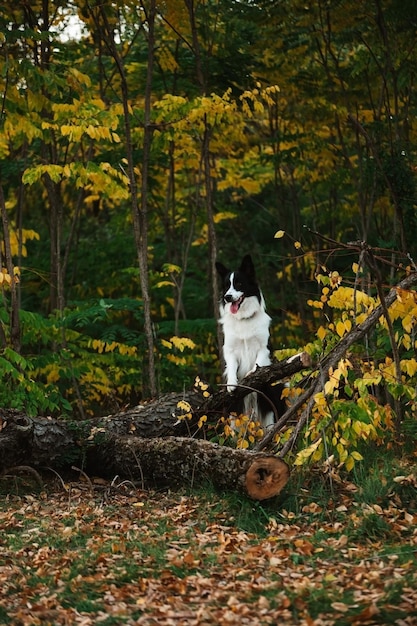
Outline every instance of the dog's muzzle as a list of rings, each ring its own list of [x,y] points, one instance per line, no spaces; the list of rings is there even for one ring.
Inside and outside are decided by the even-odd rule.
[[[231,304],[230,309],[231,314],[235,314],[238,312],[241,305],[244,299],[244,296],[240,296],[237,300],[232,295],[228,294],[227,293],[224,297],[225,302]]]

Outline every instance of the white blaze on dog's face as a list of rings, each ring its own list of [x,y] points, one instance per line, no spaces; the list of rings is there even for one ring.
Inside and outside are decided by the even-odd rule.
[[[237,276],[235,280],[235,272],[231,272],[229,280],[230,286],[225,292],[223,297],[224,299],[225,307],[233,314],[237,313],[244,299],[244,293],[241,289],[242,285]]]
[[[221,305],[223,309],[224,313],[234,316],[238,319],[245,319],[253,316],[263,303],[262,295],[256,281],[255,272],[252,261],[248,254],[243,260],[238,270],[230,272],[227,268],[220,263],[216,264],[219,273],[223,281],[223,292]]]

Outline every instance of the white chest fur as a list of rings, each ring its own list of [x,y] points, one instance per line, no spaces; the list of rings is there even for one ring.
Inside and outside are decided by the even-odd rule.
[[[271,363],[268,346],[270,318],[262,307],[257,303],[256,309],[248,318],[241,315],[234,315],[227,310],[227,306],[223,309],[220,321],[223,326],[224,334],[224,355],[226,367],[225,375],[229,390],[257,367],[265,366]]]

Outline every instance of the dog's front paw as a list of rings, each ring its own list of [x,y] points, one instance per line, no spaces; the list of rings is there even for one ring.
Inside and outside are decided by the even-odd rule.
[[[237,385],[237,381],[234,383],[228,382],[227,385],[227,390],[229,393],[234,391],[235,390]]]

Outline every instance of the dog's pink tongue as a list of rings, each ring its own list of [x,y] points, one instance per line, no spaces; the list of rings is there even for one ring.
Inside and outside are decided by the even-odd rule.
[[[238,312],[239,308],[239,301],[234,301],[236,302],[232,302],[231,305],[230,309],[232,314],[236,314]]]

